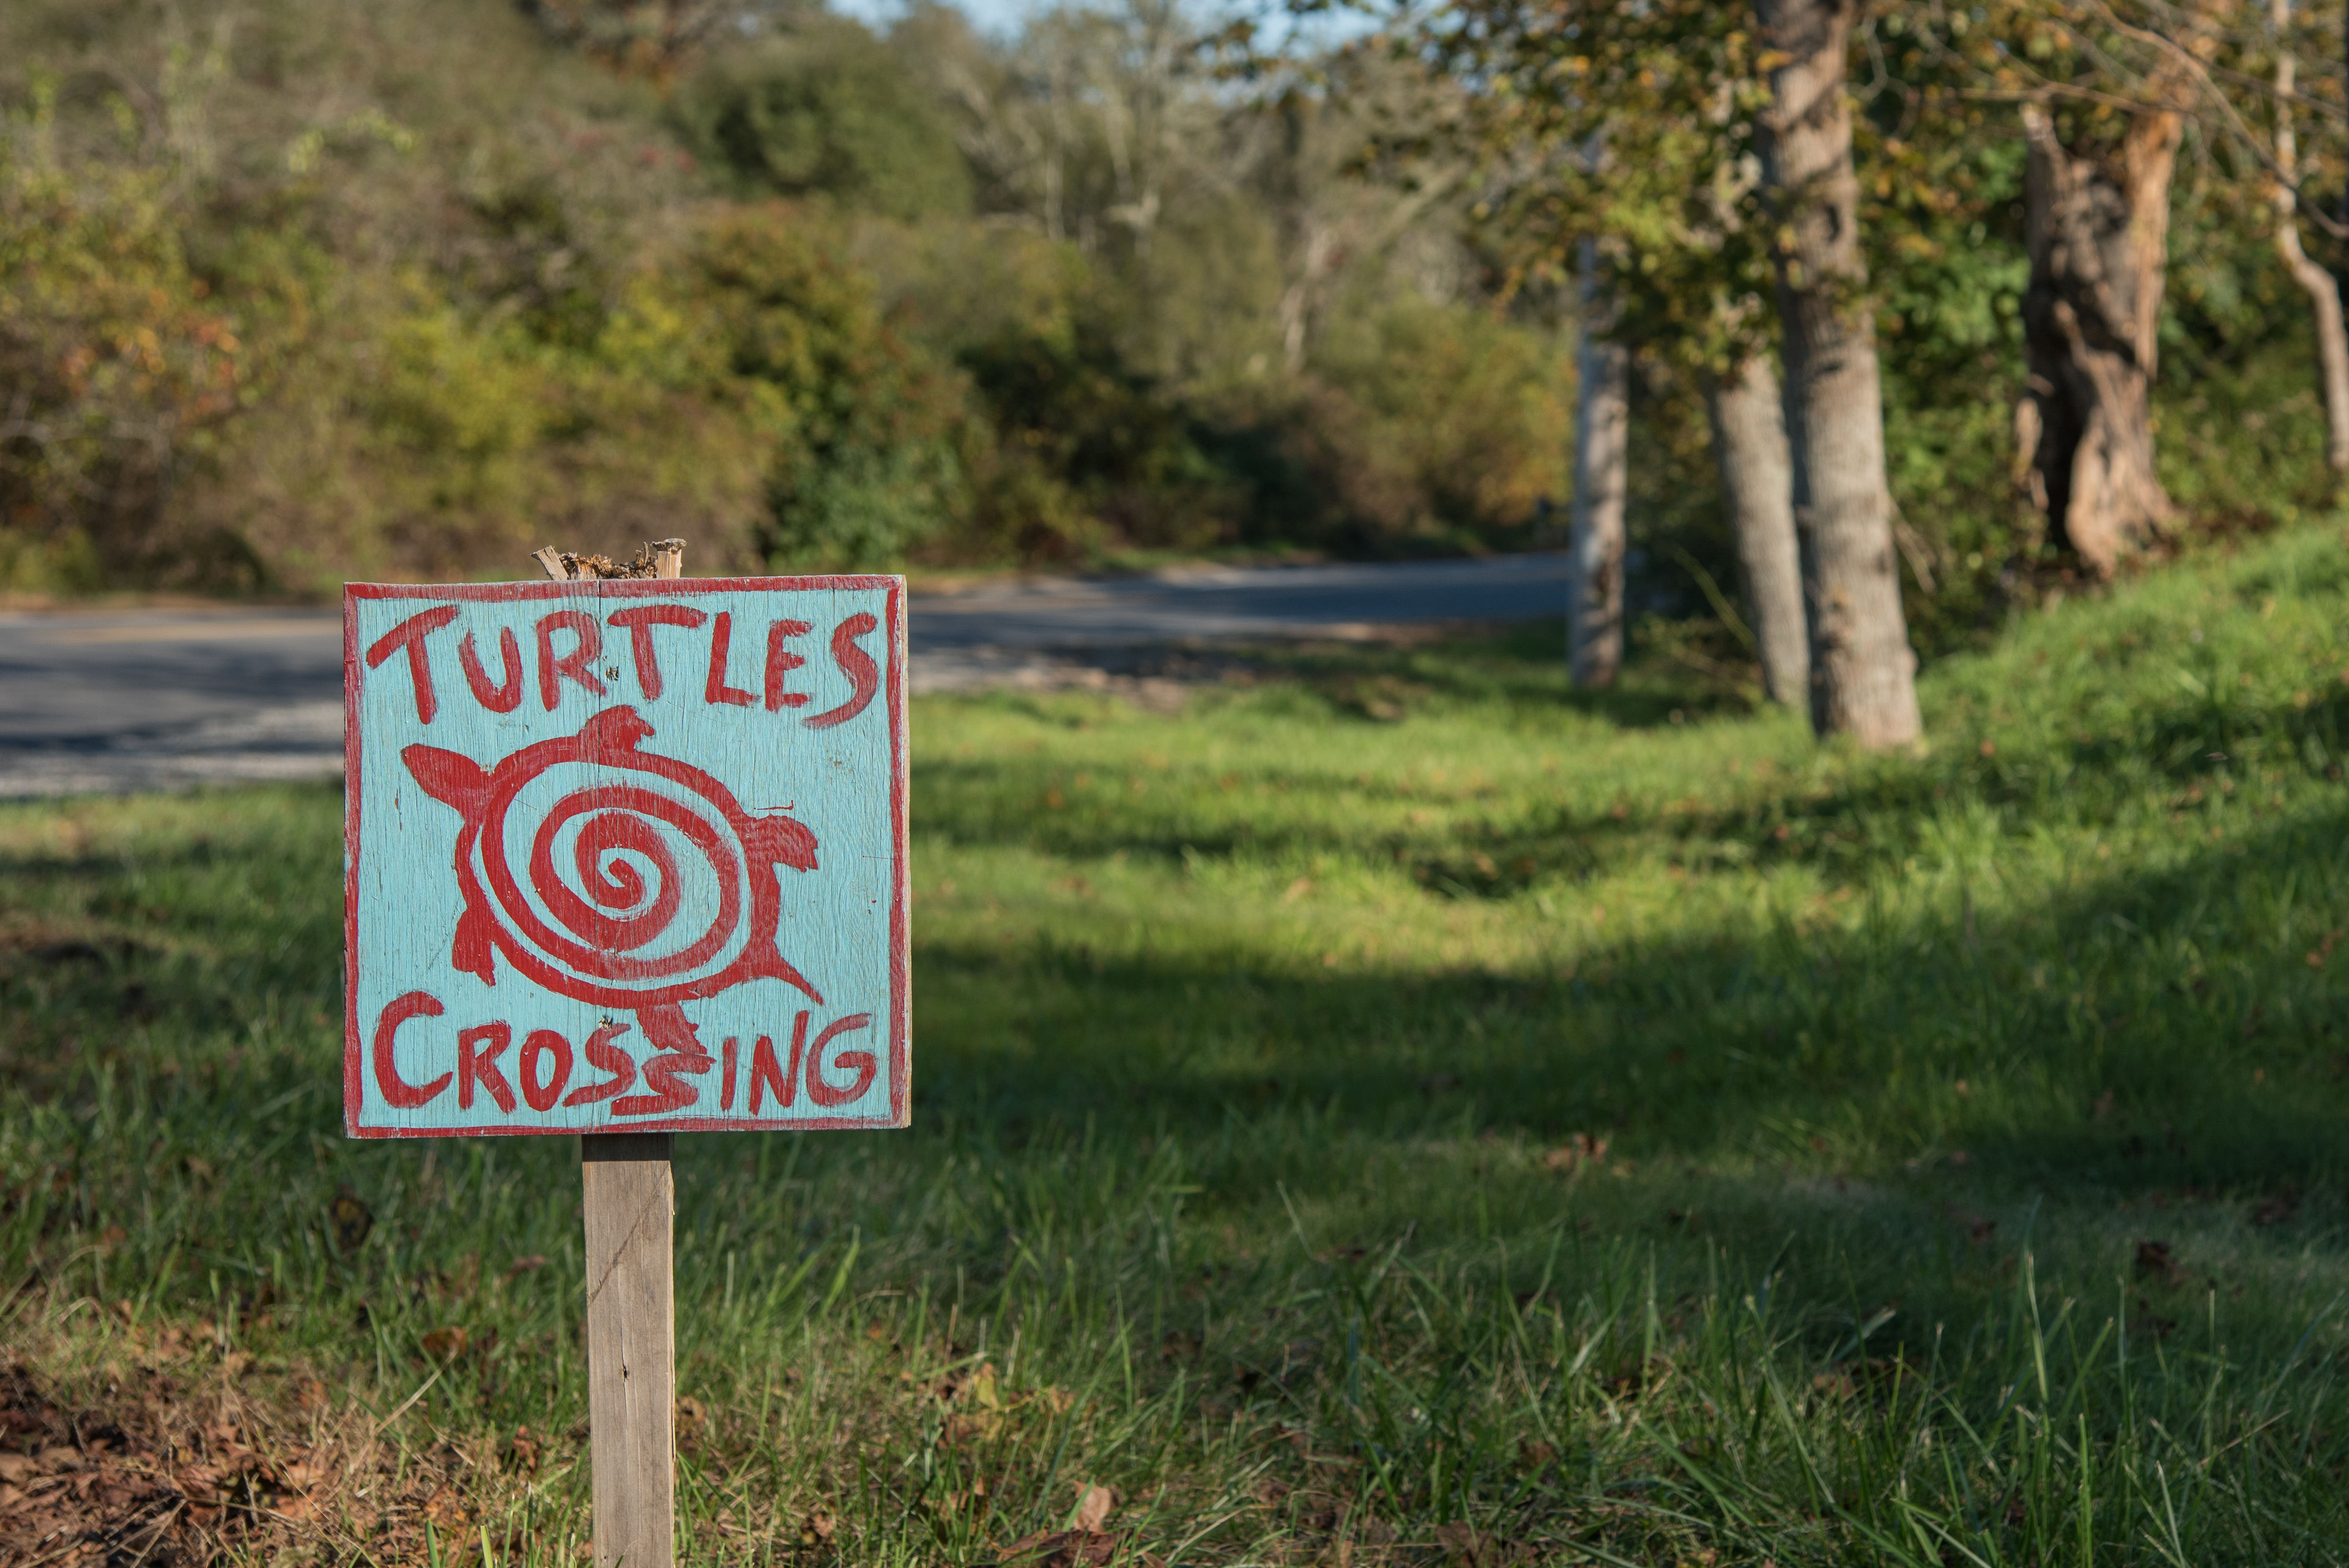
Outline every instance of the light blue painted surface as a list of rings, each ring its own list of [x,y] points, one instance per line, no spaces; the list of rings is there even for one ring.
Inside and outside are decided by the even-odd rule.
[[[895,578],[518,584],[482,589],[356,587],[347,595],[347,696],[357,742],[351,768],[347,1125],[360,1136],[901,1124],[907,1094],[903,770],[903,585]],[[761,1111],[750,1114],[750,1082],[761,1037],[786,1068],[795,1031],[810,1048],[825,1029],[861,1014],[870,1020],[802,1056],[788,1108],[762,1083]],[[652,605],[699,613],[701,624],[651,627],[659,688],[655,696],[618,614]],[[585,1054],[598,1031],[632,1063],[637,1080],[620,1095],[566,1105],[574,1093],[612,1079]],[[806,700],[769,707],[769,628],[789,620],[812,629],[780,645],[805,663],[780,672],[779,689]],[[443,607],[455,614],[420,634],[433,697],[429,723],[419,714],[412,645],[393,634]],[[823,728],[809,722],[854,701],[858,655],[870,658],[872,696],[861,711]],[[460,1035],[470,1029],[492,1071],[474,1073],[467,1109]],[[545,1109],[529,1104],[524,1054],[543,1099],[567,1048],[570,1072]],[[721,615],[731,635],[718,701],[709,665]],[[477,696],[460,651],[469,633],[491,701]],[[601,639],[593,659],[576,660],[578,617]],[[860,1077],[857,1051],[874,1059],[864,1092],[828,1105]],[[861,613],[874,628],[842,634],[845,657],[834,656],[834,630]],[[447,1074],[449,1081],[417,1105],[391,1103],[404,1084],[412,1099]],[[391,1080],[376,1060],[388,1011]],[[502,633],[511,633],[522,670],[506,668]]]

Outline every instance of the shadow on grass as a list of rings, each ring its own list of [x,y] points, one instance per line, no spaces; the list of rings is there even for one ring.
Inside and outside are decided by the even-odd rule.
[[[1402,781],[1302,770],[1282,776],[1278,810],[1206,818],[1175,808],[1154,815],[1122,802],[1115,810],[1038,810],[1035,804],[1058,795],[1064,764],[1035,757],[926,762],[923,829],[963,842],[1014,841],[1064,857],[1124,854],[1174,862],[1188,855],[1299,857],[1342,849],[1401,865],[1429,890],[1463,898],[1508,898],[1549,880],[1585,881],[1650,857],[1687,868],[1809,866],[1831,885],[1852,885],[1891,873],[1927,847],[1943,812],[1955,803],[1989,810],[2013,830],[2061,822],[2095,824],[2175,786],[2168,806],[2190,825],[2225,812],[2240,782],[2268,775],[2337,783],[2349,753],[2349,686],[2337,685],[2261,701],[2215,676],[2199,689],[2169,682],[2132,705],[2126,729],[1989,737],[1961,726],[1938,736],[1930,755],[1849,758],[1826,779],[1790,771],[1752,778],[1731,805],[1630,794],[1565,803],[1530,799],[1523,809],[1366,830],[1349,808],[1413,799]],[[1553,717],[1616,706],[1689,702],[1684,691],[1574,693],[1559,676],[1513,686],[1511,700]],[[1340,667],[1352,672],[1419,655],[1375,650],[1348,653]],[[1449,694],[1461,701],[1491,695],[1465,683]]]
[[[1490,633],[1404,645],[1316,643],[1294,648],[1258,648],[1254,655],[1266,674],[1294,679],[1329,703],[1332,710],[1361,719],[1392,723],[1428,706],[1504,705],[1528,717],[1574,714],[1624,730],[1664,728],[1707,717],[1751,714],[1760,688],[1758,666],[1710,661],[1702,668],[1673,658],[1671,649],[1687,640],[1684,627],[1658,628],[1652,637],[1635,634],[1618,682],[1600,689],[1577,687],[1567,676],[1563,616],[1515,624]]]
[[[1994,1202],[2033,1192],[2094,1204],[2189,1201],[2267,1216],[2276,1233],[2329,1246],[2343,1220],[2338,1128],[2349,1110],[2349,1010],[2336,982],[2349,953],[2349,791],[2210,840],[2201,831],[2161,871],[2102,862],[2039,907],[2000,917],[1914,901],[1894,914],[1833,921],[1828,905],[1780,923],[1588,950],[1558,972],[1338,970],[1248,949],[1114,956],[1078,932],[1019,943],[922,941],[914,1164],[982,1147],[1006,1169],[1048,1166],[1083,1136],[1130,1153],[1172,1139],[1220,1202],[1346,1191],[1371,1161],[1408,1166],[1422,1147],[1444,1149],[1426,1181],[1469,1190],[1464,1161],[1541,1179],[1543,1152],[1604,1139],[1612,1162],[1712,1186],[1708,1207],[1753,1209],[1755,1237],[1799,1211],[1807,1181],[1821,1215]],[[226,1165],[213,1143],[269,1150],[238,1178],[293,1185],[414,1165],[415,1151],[343,1149],[335,1119],[339,930],[331,896],[339,846],[323,800],[302,797],[304,828],[278,832],[269,813],[210,829],[210,843],[142,843],[134,856],[19,854],[0,863],[29,910],[107,912],[91,931],[44,913],[71,952],[0,948],[0,1058],[23,1104],[56,1104],[62,1117],[41,1170],[18,1171],[92,1229],[107,1223],[108,1170],[167,1187],[198,1182],[168,1161]],[[718,1139],[694,1156],[711,1164],[857,1161],[867,1143]],[[147,1130],[111,1151],[88,1108],[109,1100],[139,1106]],[[548,1176],[556,1150],[499,1150],[501,1167]],[[1931,762],[1886,768],[1885,789],[1914,789]],[[1783,1202],[1723,1196],[1759,1171]],[[254,923],[216,930],[225,888]],[[223,1212],[205,1230],[222,1247],[235,1228]]]
[[[1323,970],[1245,954],[1123,959],[1067,937],[1020,947],[921,944],[925,1052],[916,1088],[920,1113],[988,1123],[1007,1141],[1088,1118],[1137,1137],[1156,1126],[1209,1131],[1228,1119],[1307,1109],[1381,1137],[1487,1130],[1545,1144],[1578,1133],[1606,1136],[1629,1157],[1829,1171],[1885,1169],[1966,1151],[1973,1171],[2019,1181],[2080,1181],[2122,1190],[2320,1188],[2336,1180],[2339,1119],[2349,1112],[2349,1006],[2337,986],[2349,903],[2349,796],[2209,841],[2159,872],[2110,865],[2007,925],[1951,908],[1843,927],[1817,920],[1712,938],[1595,950],[1557,975]],[[0,877],[39,889],[29,907],[75,903],[127,916],[95,936],[63,920],[0,950],[1,1057],[19,1094],[51,1099],[104,1068],[133,1067],[161,1094],[212,1094],[223,1055],[250,1061],[228,1077],[262,1102],[330,1069],[339,1004],[338,929],[328,900],[227,941],[191,905],[241,863],[238,835],[222,830],[212,843],[138,853],[135,880],[105,857],[7,857]],[[315,845],[276,851],[266,883],[332,882],[336,842],[323,832]]]
[[[2212,844],[2158,873],[2113,868],[2005,923],[1953,910],[1848,927],[1796,923],[1739,939],[1621,946],[1586,956],[1570,974],[1312,972],[1224,960],[1105,958],[1065,939],[1019,954],[928,943],[920,958],[933,1008],[954,1017],[1015,1020],[1002,1031],[934,1026],[918,1107],[982,1118],[1010,1140],[1089,1117],[1109,1126],[1211,1129],[1226,1118],[1304,1109],[1380,1137],[1488,1131],[1548,1145],[1577,1132],[1605,1135],[1633,1158],[1837,1171],[1896,1170],[1914,1159],[2016,1183],[2082,1183],[2115,1191],[2315,1189],[2337,1179],[2342,1118],[2349,1115],[2349,1008],[2333,975],[2349,957],[2333,921],[2349,921],[2349,801]]]
[[[2019,1387],[2025,1285],[2112,1310],[2189,1371],[2130,1385],[2189,1398],[2222,1357],[2264,1378],[2299,1376],[2310,1295],[2329,1295],[2342,1224],[2336,1128],[2347,1110],[2331,922],[2349,900],[2349,801],[2326,803],[2148,870],[2108,867],[2010,922],[1929,908],[1588,952],[1570,973],[1327,971],[1240,949],[1113,960],[1077,938],[921,947],[916,1117],[912,1133],[684,1140],[679,1170],[683,1364],[690,1379],[716,1378],[700,1348],[739,1349],[767,1393],[781,1312],[823,1315],[844,1343],[879,1347],[915,1301],[1020,1325],[1028,1357],[1081,1305],[1148,1351],[1141,1377],[1182,1384],[1212,1423],[1241,1408],[1334,1451],[1424,1474],[1468,1447],[1481,1396],[1534,1335],[1592,1347],[1593,1409],[1627,1408],[1709,1323],[1764,1319],[1797,1399],[1844,1399],[1894,1357],[1948,1377],[1988,1429]],[[355,1147],[337,1137],[332,1025],[334,924],[322,912],[244,940],[218,965],[146,948],[57,971],[0,967],[13,1085],[0,1256],[99,1301],[126,1288],[258,1336],[394,1367],[413,1391],[456,1326],[479,1346],[441,1382],[437,1410],[506,1431],[576,1414],[577,1174],[569,1139]],[[332,878],[336,841],[322,818],[307,847],[245,872],[254,885]],[[1350,1369],[1358,1338],[1407,1420],[1366,1435]],[[140,896],[185,928],[212,869],[158,877],[150,857]],[[120,1027],[107,996],[137,983],[155,998],[157,1026]],[[32,1017],[58,1057],[40,1084],[14,1071]],[[1495,1427],[1492,1491],[1509,1489],[1520,1429]],[[738,1268],[759,1305],[725,1342],[703,1326],[735,1308]],[[80,872],[0,868],[53,901]],[[338,1194],[369,1216],[359,1243],[336,1238]],[[1116,1365],[1092,1345],[1066,1366]]]

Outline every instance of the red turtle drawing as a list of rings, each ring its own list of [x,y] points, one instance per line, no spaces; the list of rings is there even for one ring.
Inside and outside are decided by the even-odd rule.
[[[623,707],[595,715],[574,736],[531,744],[485,770],[469,758],[418,742],[404,748],[401,759],[419,786],[463,817],[453,861],[466,904],[452,941],[451,965],[492,985],[498,951],[533,981],[559,995],[637,1011],[649,1037],[665,1048],[696,1048],[678,1003],[715,994],[758,975],[782,978],[820,1004],[823,997],[775,948],[781,885],[770,869],[816,870],[813,833],[787,816],[754,820],[719,780],[688,763],[639,749],[654,730],[633,708]],[[683,941],[675,938],[683,883],[670,838],[680,838],[698,855],[719,892],[714,917]],[[529,836],[528,892],[515,874],[507,851],[518,825]],[[552,775],[558,782],[528,815],[536,826],[515,823],[517,805]],[[556,846],[567,837],[574,885],[555,862]]]
[[[505,591],[354,587],[347,598],[349,842],[346,1122],[359,1136],[653,1128],[902,1124],[906,1092],[902,592],[895,578],[502,584]],[[625,630],[629,658],[605,658],[605,626]],[[499,679],[484,666],[483,645],[499,649]],[[664,662],[705,678],[664,679]],[[523,648],[537,652],[534,689]]]

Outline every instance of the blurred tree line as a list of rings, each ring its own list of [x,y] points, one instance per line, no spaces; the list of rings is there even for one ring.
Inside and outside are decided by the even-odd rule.
[[[916,562],[1071,562],[1209,548],[1301,548],[1374,554],[1505,547],[1536,539],[1566,493],[1572,380],[1555,312],[1498,307],[1462,224],[1466,199],[1456,170],[1362,179],[1354,169],[1376,119],[1413,113],[1429,81],[1370,50],[1341,51],[1271,95],[1232,87],[1170,0],[1126,0],[1045,13],[1012,41],[985,38],[953,9],[922,5],[884,32],[787,4],[263,0],[18,0],[0,18],[0,586],[67,592],[118,585],[310,592],[348,575],[509,573],[534,543],[607,548],[672,532],[692,538],[699,570]]]
[[[0,588],[74,592],[112,586],[314,592],[346,576],[508,574],[533,544],[611,549],[675,532],[695,540],[697,569],[1083,562],[1208,550],[1402,554],[1565,543],[1569,510],[1614,509],[1613,623],[1695,669],[1748,686],[1767,637],[1732,443],[1775,403],[1774,216],[1750,131],[1785,67],[1742,5],[1455,0],[1327,49],[1258,50],[1167,0],[1073,0],[996,40],[943,5],[916,5],[884,30],[781,0],[19,0],[0,11]],[[1880,358],[1882,439],[1903,635],[1930,655],[2109,565],[2083,560],[2019,440],[2049,359],[2033,346],[2030,105],[2091,172],[2165,91],[2178,126],[2147,371],[2155,499],[2118,521],[2140,549],[2286,519],[2333,500],[2308,315],[2310,275],[2342,263],[2342,84],[2325,54],[2341,6],[1910,1],[1858,12],[1848,34],[1861,302]],[[1577,407],[1620,403],[1610,484],[1574,490]],[[2288,187],[2271,151],[2279,105],[2301,115]],[[2178,39],[2203,52],[2195,79],[2160,66]],[[2279,93],[2286,34],[2311,65]],[[2278,193],[2308,244],[2279,244]]]

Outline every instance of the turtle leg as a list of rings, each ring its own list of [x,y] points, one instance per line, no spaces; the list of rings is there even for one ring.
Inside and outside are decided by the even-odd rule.
[[[686,1017],[679,1005],[673,1003],[645,1005],[636,1009],[638,1018],[647,1037],[657,1050],[680,1052],[689,1057],[708,1057],[708,1052],[699,1040],[695,1026]]]
[[[694,1026],[677,1004],[653,1004],[637,1008],[638,1021],[657,1051],[640,1065],[647,1093],[617,1099],[612,1108],[616,1116],[642,1116],[686,1109],[697,1102],[698,1088],[682,1081],[680,1075],[706,1074],[717,1063],[702,1046]]]
[[[460,916],[452,940],[451,965],[457,970],[473,975],[487,984],[495,984],[494,946],[494,923],[478,910],[469,905]]]

